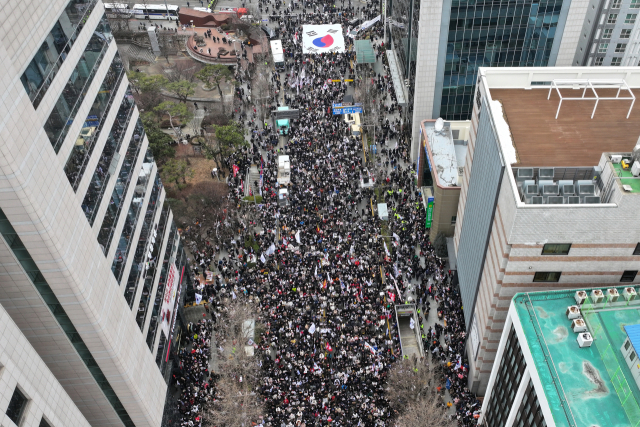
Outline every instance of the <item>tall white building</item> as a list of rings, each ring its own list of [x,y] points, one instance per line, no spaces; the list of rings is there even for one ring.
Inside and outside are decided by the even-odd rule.
[[[161,422],[169,374],[174,360],[175,341],[180,322],[181,298],[191,281],[185,257],[162,186],[105,13],[103,4],[96,0],[53,0],[46,3],[9,1],[2,6],[3,23],[0,27],[0,58],[2,62],[0,118],[0,302],[91,426],[158,426]]]
[[[471,130],[463,174],[454,239],[459,283],[468,333],[467,348],[470,388],[482,395],[486,389],[511,299],[516,292],[601,286],[640,282],[640,256],[640,178],[634,164],[640,157],[640,147],[632,154],[640,136],[640,106],[634,99],[640,92],[640,67],[534,67],[528,68],[481,68],[471,121]]]

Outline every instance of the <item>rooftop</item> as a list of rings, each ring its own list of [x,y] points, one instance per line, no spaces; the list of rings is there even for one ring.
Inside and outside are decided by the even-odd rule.
[[[640,134],[640,102],[635,103],[628,119],[626,117],[631,104],[630,100],[599,100],[593,119],[591,117],[596,101],[588,100],[564,100],[556,119],[560,99],[554,89],[548,101],[549,87],[542,89],[502,89],[490,88],[492,99],[501,101],[503,107],[505,118],[510,128],[512,140],[515,147],[518,166],[545,167],[580,167],[597,165],[603,152],[629,152],[634,146]],[[568,89],[560,89],[563,97],[581,97],[582,90]],[[615,96],[617,92],[613,89],[597,89],[600,97]],[[631,89],[636,96],[640,96],[640,89]]]
[[[624,169],[621,163],[611,163],[612,166],[615,172],[616,176],[620,178],[620,183],[626,191],[636,194],[640,193],[640,179],[632,177],[634,176],[629,169]],[[630,154],[622,157],[629,159],[631,158]]]
[[[431,120],[425,120],[422,123],[431,157],[432,166],[435,170],[437,176],[438,184],[442,187],[461,187],[461,171],[465,163],[470,122],[466,121],[445,121],[443,130],[439,132],[435,130],[435,121]]]
[[[640,300],[627,301],[623,297],[624,286],[618,289],[620,302],[593,305],[588,298],[581,310],[594,341],[592,347],[580,348],[576,340],[577,334],[571,330],[571,323],[566,314],[567,307],[577,305],[574,297],[576,290],[523,293],[515,294],[513,304],[521,324],[549,405],[556,426],[623,426],[636,425],[640,420],[640,391],[619,350],[626,338],[625,326],[640,323]]]

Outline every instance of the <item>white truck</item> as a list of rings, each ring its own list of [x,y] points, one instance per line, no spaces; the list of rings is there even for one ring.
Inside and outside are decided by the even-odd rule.
[[[290,175],[291,171],[290,166],[290,160],[288,155],[278,155],[278,166],[277,181],[279,186],[287,186],[290,182]]]

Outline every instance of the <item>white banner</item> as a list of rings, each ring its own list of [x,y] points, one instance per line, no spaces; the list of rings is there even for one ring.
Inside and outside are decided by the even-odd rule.
[[[362,31],[370,27],[381,20],[381,15],[378,15],[377,17],[369,21],[364,22],[361,26],[359,30],[360,31]]]
[[[179,277],[175,264],[171,264],[167,277],[162,305],[162,329],[164,332],[166,337],[169,337],[170,323],[172,313],[174,308]]]
[[[343,53],[345,50],[345,46],[342,28],[341,24],[333,24],[329,25],[303,25],[302,44],[304,54],[318,54],[330,52],[334,52]]]

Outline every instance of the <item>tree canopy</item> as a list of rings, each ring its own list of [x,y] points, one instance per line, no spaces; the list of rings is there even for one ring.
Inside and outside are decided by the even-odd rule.
[[[180,80],[180,81],[165,83],[164,88],[169,92],[176,96],[180,102],[185,103],[187,102],[189,96],[192,96],[195,92],[196,84],[185,80]]]

